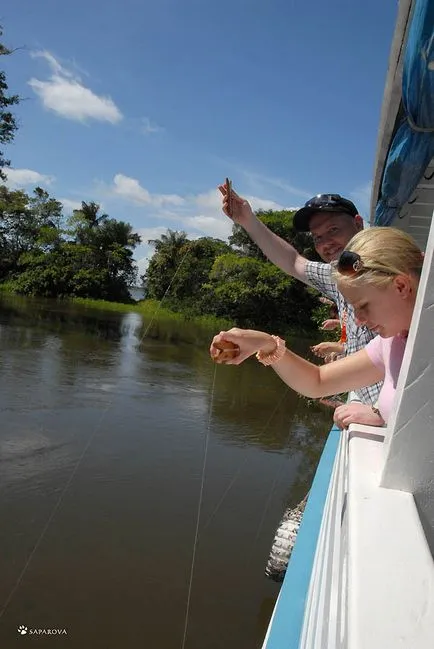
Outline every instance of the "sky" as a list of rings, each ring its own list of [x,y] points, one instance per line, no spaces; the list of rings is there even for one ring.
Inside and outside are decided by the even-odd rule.
[[[210,236],[227,239],[232,224],[222,212],[217,185],[229,176],[236,191],[250,200],[254,209],[296,208],[317,193],[339,193],[353,200],[364,217],[368,218],[377,134],[390,47],[397,13],[398,0],[147,0],[37,0],[13,0],[2,9],[3,43],[17,51],[2,60],[10,90],[24,98],[16,110],[19,127],[14,143],[5,150],[13,165],[8,174],[8,186],[31,190],[38,184],[62,201],[67,215],[83,201],[95,201],[112,217],[130,222],[144,240],[134,253],[142,273],[153,250],[146,241],[157,238],[168,229],[185,231],[191,238]]]

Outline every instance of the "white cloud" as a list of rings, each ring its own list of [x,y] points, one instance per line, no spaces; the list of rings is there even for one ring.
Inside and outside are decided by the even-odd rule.
[[[161,126],[157,124],[151,122],[151,120],[147,117],[143,117],[141,121],[141,131],[144,135],[148,135],[154,133],[160,132],[166,130]]]
[[[135,233],[139,234],[142,240],[142,245],[148,245],[148,240],[154,240],[159,239],[162,234],[166,233],[168,227],[160,226],[154,226],[156,227],[140,228],[135,228]]]
[[[232,231],[232,222],[228,219],[223,217],[223,215],[218,218],[217,217],[202,215],[185,217],[181,221],[188,227],[200,232],[200,236],[207,236],[224,240],[228,238]]]
[[[278,211],[286,209],[291,210],[298,209],[291,207],[286,207],[274,201],[266,199],[262,199],[254,196],[249,196],[248,199],[251,205],[253,210],[261,210],[265,211],[272,210]]]
[[[205,235],[226,240],[232,232],[233,222],[223,214],[221,204],[221,195],[218,190],[212,189],[209,191],[189,198],[189,207],[190,211],[195,212],[199,209],[200,214],[194,214],[190,216],[184,216],[183,221],[186,225],[199,231]],[[283,206],[273,201],[253,196],[245,196],[254,210],[280,210],[285,209]]]
[[[81,209],[82,205],[81,206],[81,201],[72,200],[67,198],[60,198],[59,201],[63,204],[64,208],[64,209],[67,213],[71,213],[75,210],[77,210]]]
[[[139,259],[135,261],[137,268],[138,271],[137,276],[137,283],[140,283],[140,278],[145,272],[149,264],[149,259],[151,259],[147,256]]]
[[[52,73],[48,80],[43,81],[35,78],[30,79],[29,84],[47,109],[52,111],[65,118],[81,122],[86,122],[91,119],[115,124],[122,120],[123,116],[119,109],[110,97],[98,95],[82,84],[81,80],[76,74],[62,66],[50,52],[44,51],[31,53],[33,57],[43,58],[51,68]]]
[[[146,189],[142,187],[137,179],[126,176],[122,174],[116,174],[113,181],[112,192],[117,195],[136,203],[154,206],[161,206],[165,205],[180,206],[184,204],[184,200],[181,196],[174,194],[152,194]]]
[[[191,200],[192,200],[199,209],[207,211],[213,211],[217,210],[221,212],[222,199],[222,195],[218,190],[213,188],[206,192],[193,196]]]
[[[61,65],[50,52],[45,50],[43,51],[36,51],[29,53],[32,58],[44,58],[52,70],[54,74],[57,74],[73,78],[73,74],[61,66]]]
[[[6,185],[12,189],[23,188],[30,186],[49,185],[54,181],[54,177],[40,173],[36,171],[28,169],[17,169],[9,168],[4,170],[7,176],[7,180]]]
[[[148,235],[148,229],[137,230],[145,242],[149,238],[157,238],[169,228],[186,231],[190,239],[206,236],[227,240],[232,231],[233,222],[222,213],[221,193],[215,188],[199,194],[181,196],[177,194],[154,194],[140,184],[138,179],[119,173],[114,176],[113,183],[109,186],[101,184],[102,195],[118,198],[143,207],[143,217],[151,216],[165,223],[165,227],[149,229],[158,232],[157,236]],[[274,201],[254,196],[246,196],[254,210],[278,210],[295,208],[286,207]]]

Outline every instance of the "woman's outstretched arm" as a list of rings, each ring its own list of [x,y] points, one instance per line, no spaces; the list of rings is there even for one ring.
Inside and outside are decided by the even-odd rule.
[[[376,383],[384,378],[384,373],[373,364],[365,350],[361,350],[333,363],[322,366],[317,366],[287,349],[283,357],[272,365],[273,369],[287,385],[296,391],[310,398],[317,398],[361,388]],[[240,364],[249,357],[260,351],[264,354],[273,353],[276,348],[276,341],[272,336],[264,332],[234,328],[214,337],[210,349],[211,356],[217,361],[222,343],[228,341],[236,345],[239,350],[235,357],[226,361],[226,364]]]

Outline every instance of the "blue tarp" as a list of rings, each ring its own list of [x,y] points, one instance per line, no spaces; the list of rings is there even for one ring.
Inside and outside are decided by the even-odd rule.
[[[403,69],[402,99],[406,117],[395,134],[388,154],[380,192],[380,198],[376,208],[375,217],[375,225],[390,225],[403,206],[409,199],[416,188],[434,154],[434,0],[416,0],[409,30],[405,53]]]

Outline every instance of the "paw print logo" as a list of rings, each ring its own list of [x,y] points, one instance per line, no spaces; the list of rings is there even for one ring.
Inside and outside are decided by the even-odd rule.
[[[27,626],[21,625],[19,626],[18,627],[18,633],[22,635],[23,635],[27,634],[28,630]]]

